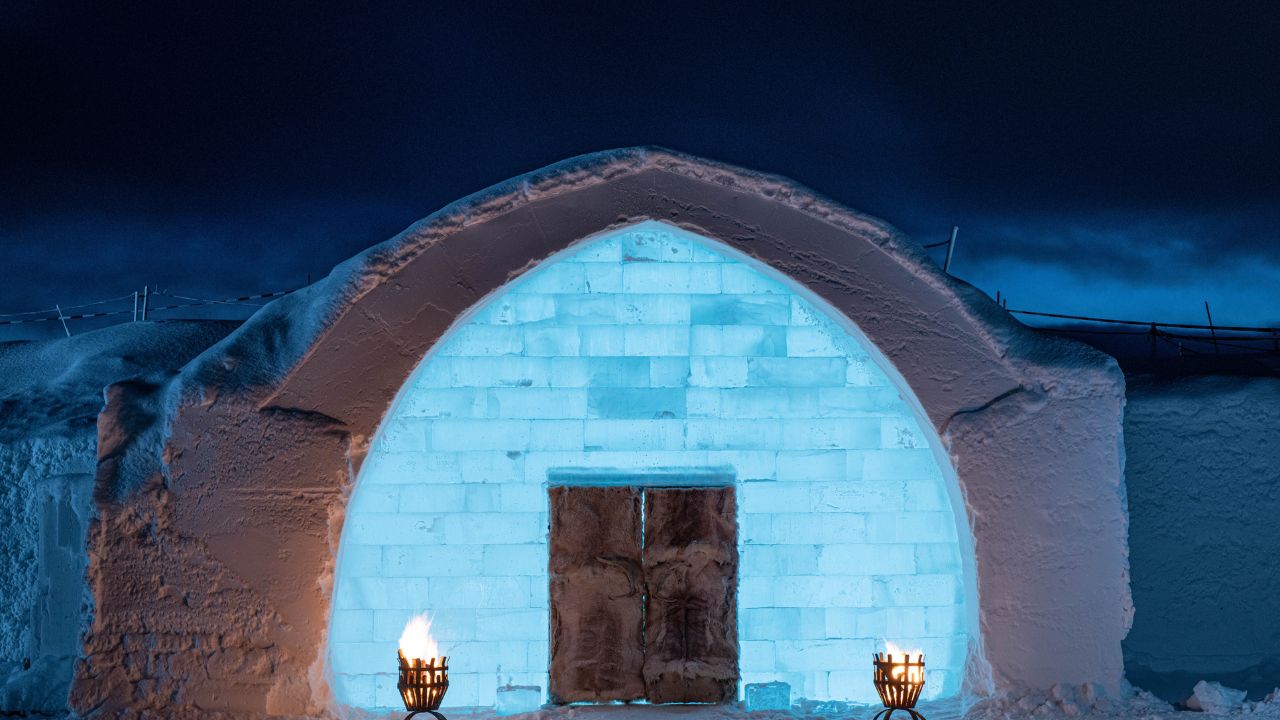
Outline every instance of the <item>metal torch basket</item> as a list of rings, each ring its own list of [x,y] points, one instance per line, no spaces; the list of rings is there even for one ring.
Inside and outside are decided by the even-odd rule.
[[[418,658],[409,661],[399,652],[399,681],[397,686],[406,708],[409,712],[405,720],[419,713],[428,713],[440,720],[447,720],[438,710],[449,687],[447,657],[433,658],[428,661]]]
[[[914,663],[909,655],[904,655],[902,661],[895,661],[892,654],[873,654],[874,685],[885,708],[876,714],[872,720],[889,720],[893,713],[899,710],[907,712],[913,720],[925,720],[923,715],[914,709],[924,687],[924,658],[922,653]]]

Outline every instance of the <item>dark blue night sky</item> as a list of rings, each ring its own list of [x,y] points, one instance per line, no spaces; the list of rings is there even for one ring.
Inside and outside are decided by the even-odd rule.
[[[326,9],[317,3],[85,3],[20,0],[0,8],[0,84],[5,96],[0,203],[0,314],[125,294],[147,283],[192,296],[219,297],[295,286],[456,198],[565,157],[619,146],[655,144],[793,178],[852,207],[884,218],[925,243],[944,241],[953,223],[962,227],[954,273],[991,293],[1001,289],[1013,307],[1189,322],[1203,321],[1203,299],[1213,303],[1216,322],[1242,324],[1280,323],[1280,62],[1280,9],[1269,3],[1010,4],[965,12],[930,3],[841,4],[763,3],[670,4],[412,3]]]

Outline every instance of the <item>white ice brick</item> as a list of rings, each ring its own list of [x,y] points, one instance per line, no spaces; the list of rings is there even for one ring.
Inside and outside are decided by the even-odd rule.
[[[610,263],[583,263],[586,292],[591,293],[622,293],[622,269],[621,265]]]
[[[551,359],[514,356],[502,357],[470,357],[450,364],[451,377],[450,382],[453,387],[546,387],[551,385],[552,368]]]
[[[826,636],[835,639],[868,639],[879,641],[887,637],[899,637],[890,635],[887,608],[845,608],[827,608],[824,615],[826,623]]]
[[[772,546],[774,541],[772,527],[773,515],[759,514],[742,514],[738,517],[739,522],[740,542],[749,545],[762,544]]]
[[[628,263],[623,265],[623,288],[625,293],[647,293],[658,294],[673,293],[688,294],[717,293],[721,291],[721,265],[717,263]]]
[[[356,609],[354,610],[335,610],[332,617],[329,634],[330,642],[360,642],[372,639],[373,631],[373,610]]]
[[[767,420],[713,420],[691,419],[687,421],[686,446],[691,449],[722,450],[752,450],[763,448],[777,447],[780,443],[781,429],[778,422]]]
[[[743,357],[714,357],[694,356],[689,358],[690,366],[690,386],[713,388],[732,388],[745,386],[747,379],[747,359]]]
[[[910,480],[905,482],[905,498],[904,509],[918,511],[951,511],[951,505],[950,498],[943,480],[939,478],[926,480]]]
[[[335,609],[414,609],[427,607],[429,583],[435,581],[421,578],[344,578],[342,582],[337,584],[335,596]]]
[[[848,702],[869,703],[878,702],[878,698],[874,685],[872,674],[864,668],[854,668],[842,670],[833,670],[828,675],[828,697],[834,700],[840,700]]]
[[[769,577],[743,577],[739,580],[738,603],[739,608],[743,610],[754,608],[767,608],[775,606],[774,597],[775,586],[779,582],[779,578]]]
[[[352,543],[347,543],[342,546],[339,564],[339,573],[341,577],[372,577],[381,575],[381,567],[382,545],[363,545]]]
[[[528,608],[530,603],[530,577],[514,577],[494,576],[465,578],[443,577],[431,579],[432,587],[431,608]]]
[[[956,541],[956,517],[950,512],[901,512],[899,513],[868,513],[867,518],[867,537],[870,542],[877,543],[947,543]]]
[[[726,466],[732,468],[738,481],[742,482],[771,481],[775,479],[777,471],[776,453],[771,450],[725,450],[708,452],[708,462],[715,466]]]
[[[534,668],[545,668],[549,666],[550,658],[549,642],[545,641],[534,641],[528,643],[528,654],[527,667]],[[545,676],[538,681],[543,687],[547,687],[547,681]]]
[[[476,639],[482,641],[549,641],[549,615],[544,609],[505,609],[477,609],[477,628]],[[512,666],[511,670],[518,669]]]
[[[520,481],[524,476],[524,453],[517,451],[476,451],[456,453],[459,468],[459,478],[466,483],[488,483],[514,481]]]
[[[432,449],[448,451],[489,450],[525,450],[529,448],[530,422],[522,420],[436,420],[431,430]]]
[[[754,268],[742,263],[725,263],[722,267],[722,274],[723,292],[730,294],[786,294],[790,292],[787,288],[777,281],[767,277]]]
[[[583,293],[586,289],[586,276],[583,263],[573,262],[560,262],[540,267],[524,277],[510,292],[524,294],[558,294]]]
[[[677,420],[616,420],[594,419],[585,421],[585,445],[590,450],[677,450],[682,448],[684,439],[683,421]]]
[[[467,513],[481,513],[496,512],[500,510],[499,503],[500,485],[489,483],[470,483],[465,486],[464,508]]]
[[[543,488],[537,485],[504,483],[500,485],[499,510],[503,512],[534,512],[543,513],[548,511],[548,499]]]
[[[390,453],[419,452],[428,449],[433,421],[419,418],[401,418],[387,422],[379,431],[377,445],[380,452]]]
[[[431,546],[418,546],[397,545],[383,547],[383,577],[410,577],[427,578],[435,576],[461,576],[478,574],[481,569],[482,546],[435,545]]]
[[[904,483],[897,481],[874,481],[864,480],[813,483],[812,490],[813,503],[811,509],[819,513],[834,512],[887,512],[904,510]]]
[[[375,703],[375,676],[370,674],[364,675],[341,673],[333,673],[333,691],[338,700],[347,705],[355,707],[372,707]]]
[[[852,658],[866,659],[865,664],[870,665],[869,657],[875,652],[874,643],[870,640],[781,640],[775,643],[776,667],[783,671],[827,671],[834,667],[848,666]],[[871,676],[870,669],[865,669],[866,675]]]
[[[625,354],[625,345],[623,328],[616,326],[589,326],[580,329],[581,344],[579,353],[584,356],[621,356]]]
[[[739,644],[740,653],[739,658],[739,664],[743,667],[750,667],[758,669],[772,669],[774,665],[774,646],[771,637],[754,638],[748,639],[745,634]]]
[[[524,331],[524,353],[531,357],[570,357],[579,355],[580,341],[578,328],[574,327],[542,326],[525,326]]]
[[[888,378],[880,368],[876,366],[872,360],[864,354],[860,354],[848,358],[845,375],[848,385],[865,387],[886,386],[890,385]]]
[[[826,326],[792,326],[787,329],[787,352],[790,357],[844,357],[845,349],[840,342],[833,337],[831,329]]]
[[[654,388],[683,388],[689,384],[690,370],[690,363],[688,357],[656,357],[650,359],[650,386]]]
[[[861,576],[833,576],[787,576],[774,579],[776,586],[773,592],[774,605],[780,607],[870,607],[873,603],[873,585],[871,577]]]
[[[765,576],[770,577],[792,575],[818,575],[818,561],[821,545],[758,545],[744,544],[740,549],[740,571],[743,576]]]
[[[367,483],[376,484],[386,483],[397,484],[445,484],[457,482],[462,479],[462,470],[458,454],[446,452],[424,452],[405,454],[386,454],[375,452],[369,456],[360,477],[361,484]]]
[[[691,312],[691,303],[690,296],[686,294],[663,294],[659,295],[627,294],[620,297],[617,304],[616,321],[622,324],[671,325],[687,326],[690,322]]]
[[[860,544],[833,544],[821,546],[821,552],[818,566],[821,574],[851,574],[884,575],[915,574],[915,547],[909,544]]]
[[[543,577],[548,574],[549,548],[544,542],[535,544],[507,545],[486,545],[483,550],[482,566],[484,576],[520,576]]]
[[[439,355],[458,357],[488,357],[520,354],[524,348],[520,327],[497,325],[488,325],[473,323],[455,329],[438,350]]]
[[[869,480],[900,480],[939,479],[941,475],[937,462],[931,450],[927,448],[916,449],[889,449],[864,452],[863,478]]]
[[[544,321],[555,316],[554,296],[545,294],[533,294],[507,293],[493,301],[476,315],[474,322],[499,325],[512,325]]]
[[[781,326],[739,325],[694,325],[691,331],[691,341],[689,352],[696,356],[721,356],[757,358],[761,357],[786,355],[786,335],[785,328]],[[750,383],[750,363],[748,379]]]
[[[804,512],[810,509],[810,495],[808,486],[803,483],[784,483],[754,482],[739,486],[739,513],[775,513]]]
[[[809,639],[824,639],[826,635],[825,609],[818,607],[774,607],[772,608],[754,608],[742,611],[739,620],[741,637],[746,640]]]
[[[624,327],[624,353],[629,356],[680,356],[689,354],[690,336],[688,326],[642,325]]]
[[[590,326],[613,325],[617,320],[619,296],[612,294],[580,294],[578,295],[563,295],[555,296],[556,322],[561,325],[579,326]],[[536,328],[526,328],[526,343],[528,340],[528,332]]]
[[[895,414],[902,411],[903,402],[896,389],[884,387],[823,387],[818,389],[821,417],[882,417],[887,414]]]
[[[784,446],[791,449],[857,449],[878,447],[879,441],[879,422],[873,419],[851,418],[829,418],[825,419],[787,419],[778,421],[782,428]]]
[[[410,485],[403,485],[400,493],[398,511],[402,513],[431,513],[438,514],[461,511],[465,508],[465,488],[462,484],[446,485]]]
[[[443,544],[444,538],[442,519],[446,516],[438,514],[414,513],[370,513],[351,517],[345,523],[342,541],[356,545],[433,544]]]
[[[792,295],[790,299],[790,325],[797,326],[807,326],[830,323],[833,321],[807,301],[800,297]]]
[[[402,417],[447,418],[484,417],[486,406],[486,390],[482,388],[434,388],[416,387],[407,394],[396,412]]]
[[[927,443],[919,428],[918,423],[912,417],[889,417],[881,419],[881,447],[887,449],[907,449],[927,447]]]
[[[342,674],[351,674],[355,671],[396,667],[396,649],[393,643],[365,642],[342,642],[336,643],[332,654],[335,672]]]
[[[479,706],[480,688],[482,682],[487,684],[492,682],[493,676],[489,671],[483,674],[473,673],[465,673],[451,670],[449,690],[444,699],[443,709]],[[387,707],[403,708],[403,702],[395,685],[395,681],[393,676],[389,689],[385,693],[379,692],[379,700],[386,699]]]
[[[584,417],[586,410],[586,390],[578,388],[529,388],[494,388],[487,391],[486,417],[497,419],[563,419]]]
[[[453,644],[463,641],[474,640],[476,631],[476,610],[472,608],[456,608],[444,609],[424,606],[398,610],[374,610],[374,641],[396,643],[411,617],[427,612],[432,624],[431,633],[448,655]]]
[[[529,445],[530,451],[548,451],[581,450],[585,447],[584,424],[582,420],[538,420],[532,422]]]
[[[819,515],[808,513],[780,513],[772,515],[772,541],[777,544],[834,544],[863,542],[867,536],[866,517],[860,514],[844,513],[826,513]]]
[[[547,517],[540,513],[458,513],[445,516],[439,524],[443,526],[446,545],[514,544],[540,542],[547,536]]]
[[[727,418],[810,418],[818,416],[817,392],[813,389],[803,388],[745,387],[724,390],[722,394],[722,415]]]
[[[720,390],[716,389],[691,387],[686,389],[686,417],[697,418],[720,417]]]
[[[393,484],[362,484],[354,494],[347,508],[349,514],[372,512],[396,512],[399,508],[400,486]]]
[[[949,638],[962,635],[965,629],[964,610],[961,604],[946,606],[934,606],[925,608],[925,626],[922,635],[933,637],[942,637]]]
[[[958,544],[953,542],[944,542],[940,543],[916,543],[916,563],[920,573],[938,573],[943,574],[960,572],[961,568],[961,558]]]
[[[960,590],[957,578],[953,575],[904,575],[887,577],[877,580],[877,586],[884,588],[885,595],[876,599],[887,605],[918,607],[952,605],[959,601]]]
[[[778,468],[778,479],[782,482],[817,482],[828,481],[847,482],[847,455],[845,450],[803,450],[801,451],[782,451],[777,454]]]
[[[488,671],[491,683],[490,694],[496,685],[496,677],[499,673],[516,672],[526,672],[531,669],[527,667],[528,657],[528,641],[475,641],[455,644],[452,649],[453,658],[466,658],[468,668],[483,669]],[[493,699],[491,693],[487,703],[492,704]]]

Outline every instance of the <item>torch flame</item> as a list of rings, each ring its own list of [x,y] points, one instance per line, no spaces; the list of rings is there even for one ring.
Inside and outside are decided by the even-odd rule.
[[[416,659],[427,661],[440,656],[438,645],[430,633],[431,629],[431,620],[427,614],[423,613],[412,617],[407,623],[399,640],[399,651],[409,663]]]
[[[923,651],[916,649],[905,651],[891,641],[885,641],[886,651],[891,662],[895,663],[891,670],[891,676],[895,678],[901,677],[904,671],[908,671],[906,678],[909,682],[921,682],[923,678],[919,667],[909,667],[904,664],[910,662],[913,656],[919,660],[923,658]],[[903,656],[903,660],[894,660],[894,656]],[[898,662],[904,663],[903,665],[897,665]]]

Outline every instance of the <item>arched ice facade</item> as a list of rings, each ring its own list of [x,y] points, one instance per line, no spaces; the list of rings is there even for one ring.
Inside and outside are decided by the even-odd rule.
[[[738,629],[741,684],[784,679],[797,697],[873,702],[869,657],[886,639],[925,650],[929,665],[927,696],[958,694],[976,614],[969,526],[957,513],[955,476],[907,385],[850,321],[787,278],[723,245],[661,222],[645,221],[581,241],[500,289],[463,316],[411,374],[375,437],[347,511],[340,549],[327,654],[335,697],[343,705],[377,709],[400,705],[392,662],[398,636],[410,615],[428,610],[444,653],[454,658],[449,705],[491,705],[501,682],[548,687],[548,481],[562,470],[610,475],[715,472],[731,477],[737,495],[739,556]]]

